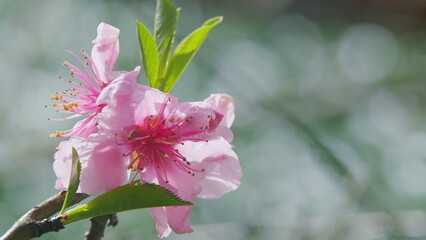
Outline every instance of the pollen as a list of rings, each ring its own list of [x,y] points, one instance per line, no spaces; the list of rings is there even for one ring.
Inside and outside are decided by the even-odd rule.
[[[53,94],[50,99],[50,100],[54,100],[58,101],[62,100],[63,97],[57,94]]]
[[[66,134],[65,132],[61,131],[56,131],[56,133],[48,135],[51,137],[59,138],[60,137]]]
[[[68,104],[64,104],[63,109],[66,111],[72,110],[78,107],[79,106],[78,103],[74,102],[72,102]]]
[[[55,103],[51,105],[54,107],[63,107],[61,108],[65,111],[69,111],[74,110],[79,106],[78,103],[74,102],[70,102],[72,103],[64,104],[59,104]]]

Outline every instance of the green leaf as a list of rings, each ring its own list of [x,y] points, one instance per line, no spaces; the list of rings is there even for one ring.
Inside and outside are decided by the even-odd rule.
[[[62,208],[59,214],[63,214],[66,209],[69,205],[73,198],[78,188],[80,181],[81,165],[78,154],[75,148],[73,146],[72,149],[72,158],[70,178],[69,182],[68,187]]]
[[[144,70],[148,80],[148,84],[150,87],[154,87],[157,77],[158,65],[159,63],[157,47],[154,39],[149,31],[141,22],[137,21],[137,25],[139,41],[140,46],[141,58]]]
[[[161,90],[165,92],[169,92],[194,56],[199,49],[209,33],[215,26],[222,22],[223,17],[216,17],[208,20],[199,28],[194,31],[188,36],[180,42],[176,49],[172,58],[164,81],[158,82],[156,83],[156,87]]]
[[[166,72],[167,67],[169,62],[174,40],[176,30],[176,26],[179,16],[180,9],[175,7],[170,0],[157,0],[157,4],[155,20],[154,32],[154,36],[158,49],[159,66],[158,69],[158,78],[160,82]]]
[[[168,190],[158,185],[145,183],[145,184],[136,183],[122,186],[105,193],[95,198],[87,203],[70,210],[65,213],[66,217],[64,218],[63,223],[66,224],[93,217],[131,210],[145,208],[168,206],[177,206],[192,205],[192,202],[183,201]]]

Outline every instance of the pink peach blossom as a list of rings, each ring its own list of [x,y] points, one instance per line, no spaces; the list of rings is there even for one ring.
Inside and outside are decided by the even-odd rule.
[[[195,102],[179,103],[178,99],[161,91],[129,81],[114,81],[100,93],[97,103],[105,106],[98,116],[99,131],[86,138],[72,137],[69,142],[61,143],[55,156],[55,172],[58,177],[56,187],[62,190],[67,184],[68,175],[65,170],[71,161],[70,150],[65,150],[61,145],[65,147],[74,146],[87,164],[82,169],[81,186],[80,191],[90,194],[99,194],[126,182],[123,178],[133,172],[132,182],[138,178],[142,182],[156,183],[172,191],[182,199],[193,202],[195,198],[217,198],[239,187],[242,174],[238,158],[229,142],[232,138],[232,133],[229,129],[234,119],[234,105],[231,97],[221,94],[215,94],[203,101]],[[151,212],[156,223],[159,237],[168,236],[172,230],[177,233],[193,232],[188,219],[193,206],[151,208]],[[97,154],[96,148],[102,152]]]
[[[68,51],[67,52],[74,56],[78,62],[82,65],[82,70],[70,63],[66,62],[63,64],[70,68],[70,73],[71,77],[77,77],[81,82],[65,81],[70,89],[53,94],[51,98],[59,103],[53,103],[52,107],[60,111],[73,114],[71,116],[61,119],[51,119],[54,120],[66,120],[86,116],[88,117],[80,121],[71,129],[67,131],[58,131],[50,136],[55,137],[86,136],[95,131],[96,122],[96,115],[101,112],[105,105],[97,103],[97,99],[105,87],[115,80],[126,80],[135,82],[141,67],[136,67],[133,71],[129,72],[123,71],[113,71],[119,52],[119,29],[105,23],[100,23],[97,30],[98,34],[96,39],[92,41],[94,45],[90,56],[83,48],[82,53],[84,56],[83,60],[73,53]]]

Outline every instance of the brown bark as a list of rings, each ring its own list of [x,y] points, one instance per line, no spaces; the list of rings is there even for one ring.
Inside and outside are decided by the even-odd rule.
[[[38,205],[34,207],[19,219],[0,239],[1,240],[26,240],[38,237],[47,232],[54,231],[58,231],[64,227],[60,221],[61,217],[56,217],[51,219],[47,219],[54,214],[60,211],[65,198],[66,193],[67,192],[63,191],[46,200]],[[85,194],[77,193],[72,200],[70,205],[80,202],[90,195]]]

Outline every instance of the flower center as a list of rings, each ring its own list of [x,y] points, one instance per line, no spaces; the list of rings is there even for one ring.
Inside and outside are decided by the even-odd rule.
[[[161,111],[157,116],[150,115],[146,117],[140,125],[132,127],[124,143],[118,143],[116,144],[129,146],[130,150],[122,156],[129,156],[131,160],[128,168],[136,173],[132,180],[133,181],[138,174],[140,175],[146,168],[154,169],[159,177],[168,183],[167,171],[167,167],[171,166],[175,166],[179,169],[195,176],[195,173],[205,171],[192,168],[190,163],[179,151],[176,146],[185,144],[185,141],[208,141],[197,136],[203,130],[198,130],[194,131],[187,127],[191,122],[191,118],[189,117],[182,119],[164,116],[164,111],[167,101],[163,105]]]

